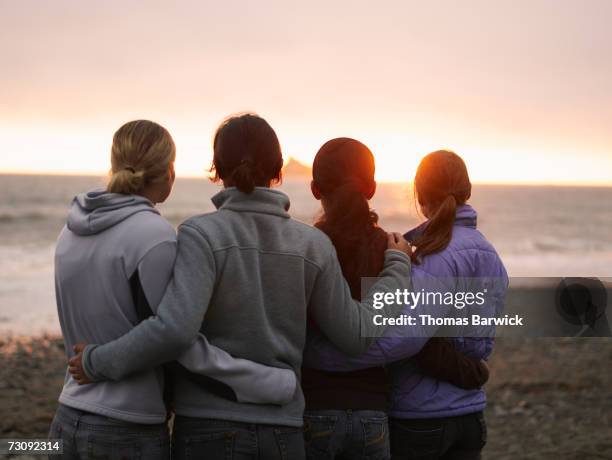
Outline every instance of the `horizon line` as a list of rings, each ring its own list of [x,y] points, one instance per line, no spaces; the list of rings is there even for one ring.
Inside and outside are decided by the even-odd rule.
[[[534,181],[473,181],[472,185],[497,186],[556,187],[582,187],[605,188],[612,187],[612,182],[600,182],[596,181],[590,182],[571,182],[553,181],[549,182],[545,181],[538,182]],[[101,178],[107,175],[107,173],[87,171],[82,172],[64,171],[66,172],[48,171],[28,171],[0,170],[0,176],[41,176],[64,177],[96,177]],[[177,173],[176,175],[177,179],[210,179],[205,175],[187,174]],[[382,184],[412,184],[413,180],[377,180],[376,182]],[[301,176],[285,177],[283,180],[309,180],[308,177]]]

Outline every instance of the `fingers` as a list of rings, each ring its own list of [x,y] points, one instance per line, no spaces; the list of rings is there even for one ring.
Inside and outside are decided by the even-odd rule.
[[[411,256],[412,254],[412,248],[409,242],[404,238],[402,234],[395,232],[388,234],[388,246],[387,244],[388,249],[392,249],[399,250],[405,253],[406,255]]]
[[[399,242],[401,237],[402,237],[399,233],[395,232],[390,232],[392,233],[388,233],[388,245],[395,245]]]
[[[69,372],[70,372],[72,378],[80,384],[81,384],[86,377],[82,371],[82,370],[74,368],[69,368]]]
[[[69,368],[69,371],[73,379],[74,380],[80,385],[91,383],[91,382],[82,369],[76,368]]]
[[[79,385],[83,385],[91,382],[86,375],[83,369],[82,363],[82,359],[83,355],[82,352],[86,345],[87,344],[78,344],[73,347],[76,355],[68,360],[68,370],[72,377]]]
[[[82,367],[78,365],[70,364],[68,368],[69,373],[70,373],[75,380],[77,380],[83,376],[84,376],[84,373]]]

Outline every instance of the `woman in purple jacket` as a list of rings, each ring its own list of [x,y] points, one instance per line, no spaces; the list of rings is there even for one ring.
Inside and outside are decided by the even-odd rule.
[[[486,441],[486,427],[483,414],[486,404],[485,392],[481,389],[466,389],[426,375],[415,359],[407,359],[417,355],[431,335],[451,335],[456,349],[471,357],[486,360],[492,351],[493,341],[491,331],[468,331],[465,336],[457,336],[457,329],[443,331],[436,326],[425,326],[418,322],[416,326],[400,326],[388,328],[384,337],[378,339],[365,354],[357,358],[349,358],[339,353],[325,341],[316,337],[309,342],[305,356],[305,365],[327,371],[354,371],[388,363],[392,379],[389,418],[392,459],[478,459]],[[476,228],[477,213],[467,202],[471,194],[471,185],[465,164],[459,156],[450,151],[437,151],[426,156],[419,165],[415,179],[415,194],[423,213],[428,220],[404,236],[415,245],[413,272],[413,292],[426,291],[443,286],[454,295],[460,288],[461,280],[470,279],[486,280],[488,289],[484,304],[478,307],[481,315],[490,317],[498,315],[503,307],[508,276],[501,260],[493,247]],[[434,316],[451,316],[457,305],[451,305],[445,310],[439,305],[422,305],[406,312],[419,319],[419,314],[430,313]]]

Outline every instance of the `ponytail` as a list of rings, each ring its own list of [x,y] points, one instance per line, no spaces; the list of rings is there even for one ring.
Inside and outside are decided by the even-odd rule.
[[[256,182],[254,178],[254,173],[253,168],[250,162],[243,161],[235,168],[231,174],[231,181],[235,187],[239,190],[244,193],[249,194],[254,190]]]
[[[386,246],[386,234],[377,226],[378,216],[374,211],[370,209],[368,201],[360,189],[357,183],[349,181],[339,186],[330,194],[326,195],[326,204],[324,213],[315,226],[327,234],[335,248],[340,265],[351,290],[352,298],[361,299],[361,276],[375,276],[370,267],[372,260],[372,246],[380,246],[382,237],[384,249]]]
[[[368,200],[373,195],[376,185],[374,179],[375,167],[373,154],[365,145],[356,140],[348,138],[336,138],[325,143],[319,150],[313,162],[313,187],[317,189],[324,204],[324,211],[315,225],[329,236],[336,250],[343,273],[349,284],[353,298],[361,298],[361,276],[375,276],[380,270],[375,254],[383,254],[378,248],[386,249],[387,239],[386,233],[377,226],[378,216],[370,207]]]
[[[429,254],[435,253],[440,251],[447,247],[451,240],[456,213],[457,201],[454,195],[448,195],[442,202],[433,216],[429,220],[422,236],[414,243],[417,247],[412,256],[413,261],[418,263],[421,258]]]
[[[378,215],[370,209],[368,201],[361,190],[360,184],[354,181],[347,181],[336,188],[326,196],[326,202],[325,213],[317,224],[334,242],[338,246],[351,246],[360,241],[369,233],[378,220]]]
[[[145,176],[144,171],[136,171],[132,168],[126,168],[112,174],[107,186],[107,191],[112,193],[133,194],[138,192],[143,188],[145,181]]]

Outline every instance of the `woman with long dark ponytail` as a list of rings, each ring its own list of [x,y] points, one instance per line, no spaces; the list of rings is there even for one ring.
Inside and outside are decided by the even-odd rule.
[[[378,268],[381,254],[385,249],[386,232],[378,226],[378,215],[370,208],[368,200],[374,196],[376,189],[374,178],[375,165],[373,155],[366,145],[356,140],[348,138],[336,138],[325,143],[318,152],[313,163],[313,180],[311,186],[314,197],[323,201],[324,211],[315,225],[330,237],[334,245],[345,276],[351,282],[353,296],[358,298],[360,294],[360,279],[366,273],[371,273],[373,265]]]
[[[460,388],[469,389],[479,388],[488,378],[487,368],[477,359],[473,359],[456,350],[450,341],[437,338],[427,339],[406,339],[388,355],[367,360],[367,364],[360,365],[360,358],[342,357],[341,353],[324,355],[319,363],[309,358],[309,346],[305,353],[307,366],[303,368],[302,381],[306,401],[305,434],[307,457],[311,459],[388,459],[390,454],[387,417],[389,381],[384,365],[405,358],[413,357],[421,372],[439,381],[448,381]],[[348,138],[336,138],[325,143],[318,152],[313,163],[313,180],[311,186],[314,197],[322,201],[323,212],[316,226],[329,236],[337,252],[343,273],[349,284],[353,298],[361,299],[361,277],[375,277],[382,265],[387,233],[378,225],[378,216],[368,205],[376,190],[374,156],[367,146],[356,140]],[[311,318],[309,322],[309,343],[316,351],[326,339],[322,338],[315,320]],[[345,366],[349,369],[353,363],[357,363],[354,369],[342,372],[338,369]]]

